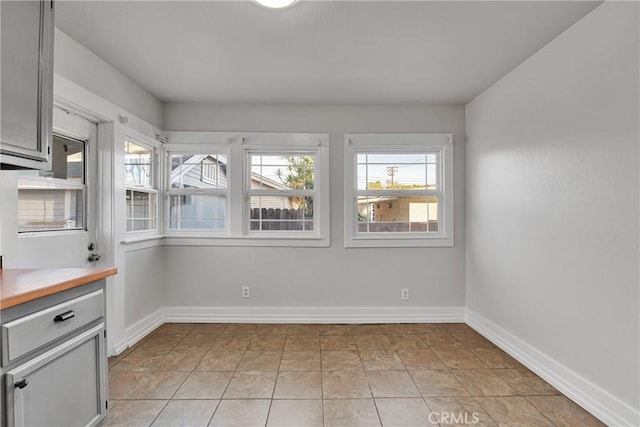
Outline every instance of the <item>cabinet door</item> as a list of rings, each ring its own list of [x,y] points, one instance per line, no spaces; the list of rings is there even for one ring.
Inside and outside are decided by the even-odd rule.
[[[49,351],[10,371],[6,375],[7,419],[9,427],[38,426],[54,427],[95,426],[106,416],[106,357],[103,333],[105,324],[100,324]]]
[[[47,162],[51,131],[53,64],[52,58],[53,48],[53,1],[0,1],[1,78],[0,95],[2,113],[0,131],[1,153],[28,160]],[[8,160],[3,156],[3,163]]]

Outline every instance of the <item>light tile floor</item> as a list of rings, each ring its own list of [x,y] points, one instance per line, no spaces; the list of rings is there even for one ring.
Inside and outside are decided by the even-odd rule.
[[[134,347],[109,360],[109,415],[102,426],[286,426],[291,427],[336,426],[389,426],[468,425],[574,426],[585,427],[603,424],[465,324],[292,325],[274,324],[164,324]]]

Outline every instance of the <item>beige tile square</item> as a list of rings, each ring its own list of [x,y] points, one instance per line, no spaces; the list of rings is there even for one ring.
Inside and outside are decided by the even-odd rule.
[[[466,347],[473,350],[481,348],[490,349],[498,349],[495,345],[481,335],[474,331],[469,333],[453,333],[454,337],[459,341],[463,343]]]
[[[390,370],[386,371],[366,371],[367,379],[374,397],[419,397],[421,396],[412,379],[405,370]]]
[[[292,427],[296,426],[303,427],[323,427],[323,404],[322,400],[272,400],[267,427]]]
[[[476,399],[494,421],[500,425],[538,426],[549,427],[555,425],[524,398],[517,396],[509,397],[480,397]]]
[[[324,400],[324,427],[380,427],[381,425],[373,399],[340,399],[338,400]]]
[[[192,372],[180,387],[173,397],[173,399],[220,399],[228,384],[233,374],[232,372],[206,371],[201,372]]]
[[[204,355],[194,369],[196,371],[235,371],[241,359],[244,354],[244,350],[234,351],[227,351],[214,349],[204,354]]]
[[[430,421],[430,416],[431,412],[422,398],[375,398],[375,402],[383,427],[413,427],[438,426]]]
[[[494,372],[508,384],[517,395],[557,395],[561,393],[534,373],[525,368],[523,369],[495,369]]]
[[[282,356],[280,367],[280,371],[319,371],[321,368],[321,358],[320,351],[285,351]]]
[[[153,334],[144,340],[140,345],[136,346],[136,350],[140,349],[160,351],[170,351],[175,347],[184,339],[186,335],[166,334]]]
[[[445,350],[466,349],[466,347],[460,342],[451,334],[425,334],[420,336],[425,342],[431,350]]]
[[[219,402],[218,400],[171,400],[165,407],[153,423],[151,427],[174,427],[178,426],[205,427],[207,426],[215,411]]]
[[[212,345],[211,349],[229,351],[235,351],[246,350],[250,344],[251,340],[251,335],[243,335],[229,334],[225,331]]]
[[[273,371],[250,371],[248,372],[236,372],[233,376],[223,396],[223,399],[272,399],[274,388],[276,380],[277,372]]]
[[[316,351],[320,349],[318,335],[291,334],[287,336],[284,349],[286,351]]]
[[[194,329],[195,325],[188,323],[165,323],[152,332],[155,334],[182,335],[186,335],[190,333]]]
[[[388,335],[380,335],[366,334],[364,335],[354,335],[354,339],[356,343],[357,347],[359,351],[374,350],[393,350],[393,346]]]
[[[249,335],[258,333],[259,325],[257,324],[238,323],[234,323],[228,325],[224,330],[223,334],[238,335]]]
[[[432,350],[398,350],[397,353],[402,362],[407,369],[443,369],[447,367]]]
[[[256,335],[252,335],[250,339],[250,343],[247,350],[260,351],[283,351],[286,335],[260,334]]]
[[[472,396],[505,396],[514,395],[514,391],[509,387],[507,383],[498,376],[490,369],[476,369],[474,370],[453,370],[452,372]]]
[[[557,396],[531,396],[526,398],[533,406],[558,426],[577,427],[606,426],[600,421],[581,407],[563,395]]]
[[[364,371],[354,371],[322,371],[323,398],[327,399],[352,398],[371,398],[371,392]]]
[[[342,335],[351,335],[351,330],[349,325],[345,324],[328,324],[324,325],[320,325],[318,331],[319,335],[323,336]]]
[[[103,427],[148,427],[162,410],[168,401],[164,400],[132,400],[126,401],[114,401],[110,402],[108,415],[101,425]]]
[[[426,398],[425,400],[433,413],[432,420],[441,422],[443,426],[460,427],[467,427],[471,425],[482,427],[496,427],[495,423],[478,402],[474,398],[468,397],[441,397],[437,398]]]
[[[446,328],[440,323],[420,323],[418,324],[412,324],[412,327],[415,332],[419,334],[437,334],[446,333]]]
[[[204,324],[194,324],[194,327],[190,334],[205,334],[218,335],[224,332],[228,325],[229,324],[211,323]]]
[[[322,325],[316,324],[293,324],[289,325],[287,335],[318,335]]]
[[[238,371],[277,371],[279,367],[282,356],[282,351],[246,351],[237,368]]]
[[[321,350],[326,351],[354,350],[358,350],[352,335],[348,334],[344,335],[320,336],[320,346]]]
[[[428,345],[425,342],[420,335],[415,334],[413,335],[391,335],[388,337],[394,350],[410,350],[427,349]]]
[[[519,362],[498,348],[486,349],[488,348],[479,348],[472,351],[487,367],[494,369],[512,369],[525,368]]]
[[[116,400],[122,399],[133,400],[170,399],[175,392],[189,374],[188,372],[150,371],[142,372],[120,371],[114,371],[109,374],[109,398]]]
[[[360,355],[363,365],[366,370],[391,370],[404,369],[404,366],[402,362],[395,351],[391,350],[373,350],[371,351],[361,351]]]
[[[409,373],[423,397],[448,396],[468,396],[469,394],[465,388],[449,370],[410,370]]]
[[[270,400],[266,399],[253,399],[249,400],[221,400],[209,425],[211,427],[264,427],[267,420],[270,404]]]
[[[322,383],[320,371],[312,371],[308,372],[279,372],[277,379],[273,399],[318,399],[322,398]]]
[[[353,335],[384,335],[384,327],[380,324],[354,324],[349,326]]]
[[[285,335],[288,333],[289,325],[287,324],[259,324],[257,328],[257,334],[264,335]]]
[[[362,370],[363,366],[358,351],[321,351],[322,365],[322,370],[330,371],[345,370]]]
[[[444,333],[453,333],[451,334],[461,333],[478,334],[475,330],[464,323],[443,323],[439,325],[443,328]]]
[[[481,369],[486,368],[486,365],[470,351],[462,349],[435,349],[434,352],[445,365],[447,368],[456,369]]]
[[[217,335],[207,334],[189,334],[181,341],[177,344],[174,350],[185,351],[201,351],[205,352],[211,349],[212,346],[218,337]]]
[[[133,353],[121,360],[122,361],[111,369],[117,371],[177,371],[191,371],[204,355],[206,353],[199,351],[174,351],[169,352],[163,351],[154,353],[150,352],[137,354]]]
[[[398,323],[400,324],[384,324],[380,325],[382,330],[384,334],[389,335],[411,335],[416,334],[416,332],[411,324]]]

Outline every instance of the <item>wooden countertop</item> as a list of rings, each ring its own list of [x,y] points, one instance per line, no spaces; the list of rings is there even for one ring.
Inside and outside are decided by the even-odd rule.
[[[117,268],[52,268],[50,269],[8,269],[0,270],[0,309],[4,309],[79,286],[117,274]]]

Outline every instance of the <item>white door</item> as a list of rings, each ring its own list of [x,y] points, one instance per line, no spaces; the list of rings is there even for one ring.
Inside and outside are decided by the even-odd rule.
[[[97,160],[97,124],[71,112],[54,107],[53,116],[53,139],[51,149],[51,163],[48,171],[23,171],[18,173],[18,236],[17,267],[90,267],[99,265],[100,246],[96,239],[97,235],[98,190],[97,179],[99,166]]]

